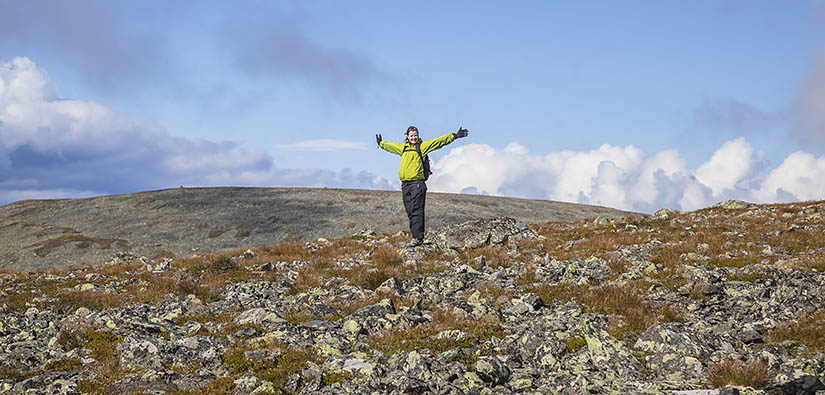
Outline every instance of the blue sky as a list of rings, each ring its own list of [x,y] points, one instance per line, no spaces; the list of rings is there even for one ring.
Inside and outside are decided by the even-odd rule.
[[[242,2],[0,1],[0,204],[22,199],[92,196],[172,187],[230,185],[398,189],[397,157],[374,147],[374,133],[399,142],[407,125],[416,124],[425,140],[466,126],[471,136],[433,153],[435,173],[429,184],[431,191],[474,193],[581,202],[647,212],[660,208],[697,209],[731,197],[760,202],[824,199],[825,190],[825,1],[601,1],[579,2],[522,1],[513,3],[474,1],[397,3],[372,1]]]

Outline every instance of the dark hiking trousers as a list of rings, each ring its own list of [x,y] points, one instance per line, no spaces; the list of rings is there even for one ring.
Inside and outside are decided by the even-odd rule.
[[[427,188],[424,181],[407,181],[402,183],[402,196],[405,209],[409,219],[409,224],[412,235],[416,239],[423,240],[425,225],[425,201]]]

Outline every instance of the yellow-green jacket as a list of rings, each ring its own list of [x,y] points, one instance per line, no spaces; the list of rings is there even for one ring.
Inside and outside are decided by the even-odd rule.
[[[395,154],[401,155],[401,160],[399,170],[399,176],[401,181],[416,181],[425,179],[422,161],[415,149],[404,151],[404,148],[407,143],[397,143],[385,141],[380,141],[380,148]],[[453,142],[455,138],[454,133],[449,133],[443,136],[429,140],[420,142],[420,148],[422,157],[429,153]]]

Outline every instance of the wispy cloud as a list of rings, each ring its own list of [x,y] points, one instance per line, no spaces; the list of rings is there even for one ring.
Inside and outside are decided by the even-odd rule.
[[[276,145],[276,149],[284,151],[318,151],[323,152],[347,150],[364,150],[368,148],[368,144],[364,142],[336,140],[332,139],[312,139],[289,144]]]
[[[247,21],[243,23],[234,23],[227,27],[227,32],[223,36],[227,52],[237,70],[258,81],[276,82],[285,87],[298,86],[307,87],[329,98],[344,102],[359,102],[367,96],[373,94],[378,94],[389,89],[398,90],[398,80],[389,72],[381,69],[368,56],[351,49],[326,45],[309,38],[297,24],[286,21],[266,22]]]
[[[790,134],[800,143],[804,145],[812,145],[821,151],[825,151],[825,49],[823,49],[817,61],[812,65],[811,69],[802,84],[799,92],[792,106],[793,123]]]
[[[730,137],[768,133],[784,127],[787,123],[787,117],[780,114],[771,114],[745,102],[729,98],[705,102],[693,108],[691,121],[688,132],[692,137],[699,133],[703,133]]]
[[[17,54],[37,55],[39,51],[59,57],[60,61],[78,71],[87,85],[113,92],[129,92],[134,95],[134,88],[143,85],[148,78],[157,84],[174,82],[175,78],[170,78],[175,64],[169,60],[173,53],[164,45],[167,41],[157,30],[149,29],[140,34],[130,33],[122,28],[117,5],[96,0],[75,2],[32,0],[28,1],[0,1],[0,58],[8,59]]]

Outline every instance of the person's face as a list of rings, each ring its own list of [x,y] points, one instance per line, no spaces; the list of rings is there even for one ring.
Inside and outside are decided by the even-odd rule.
[[[410,132],[409,130],[407,137],[408,141],[412,144],[416,144],[418,142],[419,136],[418,131],[416,130],[411,130]]]

